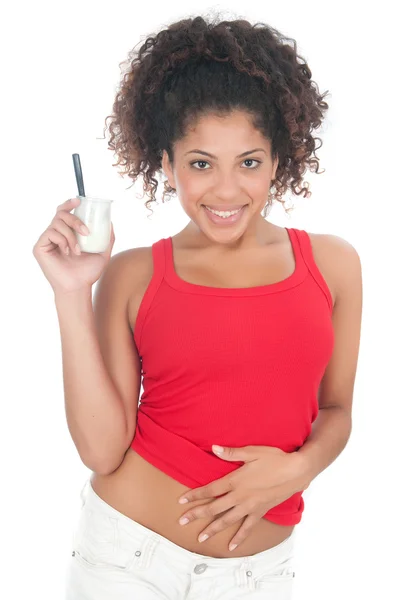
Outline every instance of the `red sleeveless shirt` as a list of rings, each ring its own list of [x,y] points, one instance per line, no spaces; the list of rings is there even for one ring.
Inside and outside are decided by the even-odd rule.
[[[318,414],[318,388],[334,347],[331,293],[314,260],[309,235],[303,230],[286,227],[295,256],[295,269],[292,275],[276,283],[248,288],[220,288],[197,285],[181,280],[174,269],[172,239],[164,237],[152,245],[153,275],[144,295],[137,314],[134,337],[142,363],[143,391],[137,413],[136,432],[130,446],[141,456],[162,471],[189,488],[200,487],[222,477],[243,465],[241,461],[224,461],[212,452],[212,444],[233,447],[252,445],[276,446],[286,452],[294,452],[303,445]],[[263,517],[278,524],[293,525],[301,520],[304,504],[301,491],[269,510]]]

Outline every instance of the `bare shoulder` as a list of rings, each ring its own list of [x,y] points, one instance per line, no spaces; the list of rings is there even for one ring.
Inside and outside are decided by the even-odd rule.
[[[151,246],[146,246],[142,247],[138,247],[125,250],[118,253],[112,256],[110,263],[114,265],[113,268],[115,271],[119,270],[124,272],[126,276],[130,277],[131,276],[135,279],[146,273],[148,270],[152,271],[152,251]]]
[[[151,246],[147,247],[139,247],[125,250],[115,254],[111,258],[105,270],[97,283],[94,298],[102,297],[107,305],[111,297],[115,303],[121,306],[129,306],[130,299],[135,297],[139,292],[141,285],[151,278],[152,269]]]
[[[147,273],[152,270],[151,247],[138,247],[136,248],[128,249],[117,253],[112,256],[108,264],[97,285],[97,289],[104,288],[109,288],[109,292],[113,295],[123,296],[122,300],[128,300],[137,283],[145,278]]]
[[[125,250],[114,255],[111,260],[115,264],[115,269],[122,282],[122,292],[125,296],[125,300],[127,305],[128,315],[131,330],[134,331],[136,319],[140,305],[153,274],[152,246],[143,246]]]
[[[332,264],[336,264],[342,267],[339,263],[341,259],[345,259],[353,261],[358,261],[359,257],[358,253],[354,246],[342,237],[332,234],[314,233],[308,232],[311,242],[314,254],[316,253],[322,260],[327,260]]]
[[[361,281],[361,262],[358,252],[352,244],[340,236],[332,234],[314,233],[308,232],[311,242],[314,259],[322,273],[331,290],[334,301],[337,299],[338,295],[344,292],[350,284],[350,281]]]

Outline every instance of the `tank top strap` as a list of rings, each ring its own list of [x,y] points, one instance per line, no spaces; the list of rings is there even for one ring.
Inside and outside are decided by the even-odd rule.
[[[140,352],[141,338],[143,326],[147,313],[156,294],[164,278],[165,270],[165,240],[162,238],[152,244],[151,248],[153,269],[152,276],[147,287],[138,310],[134,332],[134,338],[138,349]]]
[[[333,299],[328,285],[315,261],[310,237],[307,231],[300,229],[292,228],[292,230],[296,236],[298,253],[307,266],[309,272],[324,294],[328,303],[331,313],[333,309]]]
[[[305,269],[308,269],[308,260],[309,256],[308,251],[308,246],[306,242],[306,231],[295,228],[287,228],[290,235],[290,240],[292,244],[295,256],[296,261],[303,265]]]
[[[308,271],[307,266],[300,243],[300,231],[294,228],[290,228],[286,227],[287,232],[289,236],[292,247],[296,264],[295,268],[296,272],[300,272],[303,278]]]
[[[154,281],[160,283],[163,278],[165,274],[166,266],[166,248],[165,250],[166,241],[163,237],[161,239],[152,244],[153,275],[152,278]]]

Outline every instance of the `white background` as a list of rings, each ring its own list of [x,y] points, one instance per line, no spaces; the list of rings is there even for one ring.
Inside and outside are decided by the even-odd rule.
[[[52,218],[58,204],[77,194],[71,154],[80,153],[87,193],[114,198],[112,218],[116,235],[113,254],[128,248],[151,244],[182,229],[189,220],[176,200],[154,206],[154,216],[148,220],[140,185],[127,189],[132,181],[119,175],[103,137],[105,117],[110,114],[122,62],[131,48],[154,32],[183,17],[206,13],[209,6],[191,1],[162,3],[155,8],[150,3],[75,1],[63,2],[19,2],[3,11],[2,58],[2,158],[1,315],[1,536],[3,553],[0,596],[9,599],[29,597],[54,600],[62,597],[64,571],[70,555],[71,536],[80,506],[79,492],[90,471],[82,464],[70,436],[65,419],[59,330],[52,292],[32,254],[33,245]],[[303,492],[306,505],[301,523],[297,527],[295,600],[397,597],[396,566],[397,551],[396,486],[397,375],[396,244],[397,223],[396,144],[397,137],[395,84],[397,56],[391,3],[379,2],[367,8],[360,2],[324,4],[285,2],[244,3],[235,1],[217,4],[227,18],[244,18],[269,24],[297,40],[299,54],[305,57],[321,92],[331,91],[326,100],[330,107],[322,129],[315,132],[325,142],[318,152],[323,175],[307,173],[313,195],[310,199],[293,198],[295,210],[289,219],[278,205],[267,218],[276,224],[339,235],[356,247],[362,261],[364,292],[362,335],[353,407],[353,431],[345,451]]]

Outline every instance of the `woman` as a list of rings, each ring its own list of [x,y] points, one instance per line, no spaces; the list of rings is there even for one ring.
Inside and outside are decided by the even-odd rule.
[[[103,254],[80,253],[75,235],[82,223],[71,212],[79,203],[75,198],[60,205],[53,220],[34,246],[34,254],[53,289],[61,333],[67,423],[82,462],[93,471],[83,490],[81,516],[75,532],[67,580],[67,600],[194,599],[291,598],[294,570],[294,532],[304,510],[303,491],[341,452],[350,436],[352,399],[359,346],[362,296],[360,260],[353,246],[336,236],[276,226],[265,219],[268,208],[288,190],[309,196],[302,177],[306,167],[319,168],[312,129],[320,126],[327,105],[311,80],[310,69],[275,29],[243,20],[211,22],[201,17],[179,21],[145,41],[130,65],[115,99],[109,145],[133,181],[143,174],[144,188],[153,203],[158,183],[155,174],[162,170],[168,179],[163,196],[175,192],[190,221],[183,230],[148,247],[132,248],[111,257],[115,235]],[[90,291],[98,280],[93,304]],[[139,403],[142,375],[144,391]],[[188,525],[178,522],[185,515]]]

